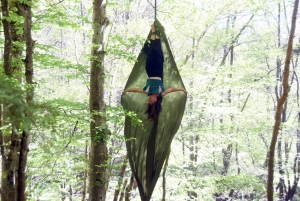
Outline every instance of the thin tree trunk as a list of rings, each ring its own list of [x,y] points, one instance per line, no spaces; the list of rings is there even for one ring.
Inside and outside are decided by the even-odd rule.
[[[221,63],[221,65],[225,65],[225,62],[228,55],[229,54],[230,73],[229,73],[228,77],[231,79],[232,78],[231,69],[233,64],[234,52],[234,43],[235,43],[237,39],[236,40],[233,34],[231,36],[231,40],[229,48],[228,46],[224,47],[224,52],[223,59]],[[223,148],[222,150],[223,156],[223,165],[224,165],[222,174],[225,175],[227,175],[230,165],[230,162],[232,154],[233,147],[232,143],[230,143],[227,145],[227,149]],[[236,17],[235,15],[233,16],[228,16],[227,20],[226,33],[226,35],[230,26],[230,20],[231,22],[232,28],[233,30],[235,23]],[[230,88],[227,92],[227,96],[228,104],[231,105],[231,90]],[[221,127],[223,127],[223,123],[224,119],[223,114],[220,119]],[[221,98],[220,103],[223,103],[223,92],[221,92]],[[231,122],[233,117],[230,113],[231,120]],[[252,17],[249,19],[252,20],[253,16],[252,14]]]
[[[85,201],[86,199],[87,183],[88,171],[86,167],[84,171],[83,184],[82,199],[82,201]],[[88,161],[88,147],[87,143],[88,143],[86,139],[86,144],[84,153],[85,157],[85,160]]]
[[[236,143],[236,148],[235,146],[236,150],[235,148],[236,156],[236,161],[237,169],[237,173],[240,174],[241,170],[238,157],[239,152],[238,149],[238,143]]]
[[[69,185],[69,201],[73,201],[73,197],[72,199],[73,195],[73,192],[72,185]]]
[[[283,192],[284,186],[284,173],[282,163],[282,131],[279,135],[277,146],[278,166],[280,178],[279,176],[279,182],[276,188],[277,191],[278,189],[278,197],[281,201],[283,199],[284,195],[284,190]],[[276,68],[276,74],[277,84],[275,88],[275,94],[278,100],[279,96],[281,96],[283,92],[282,91],[283,89],[281,84],[282,82],[283,75],[281,69],[281,60],[278,55],[277,57]],[[281,44],[280,37],[281,37],[280,33],[281,29],[280,27],[281,17],[280,19],[281,14],[280,3],[278,3],[278,16],[277,25],[278,23],[277,32],[277,38],[278,48],[280,48]],[[283,115],[281,115],[281,121],[284,122],[283,119]]]
[[[1,0],[2,16],[2,20],[4,35],[4,62],[3,64],[6,76],[7,75],[12,76],[12,71],[13,73],[12,66],[12,44],[11,27],[10,22],[6,19],[9,19],[9,7],[8,0]]]
[[[228,172],[230,165],[230,161],[232,154],[233,149],[233,145],[232,144],[228,144],[226,149],[224,148],[222,149],[223,155],[223,166],[224,166],[223,168],[222,175],[227,175],[228,173]]]
[[[275,148],[277,140],[279,130],[281,123],[281,117],[283,106],[286,100],[288,95],[289,85],[289,69],[292,52],[293,45],[293,41],[295,30],[296,24],[296,20],[298,8],[299,0],[295,0],[294,8],[293,12],[291,30],[287,49],[286,56],[284,72],[283,83],[283,93],[277,101],[277,105],[275,117],[275,123],[274,125],[272,138],[269,151],[270,151],[268,165],[268,174],[267,189],[267,193],[268,201],[273,201],[273,191],[274,169],[274,162]]]
[[[130,178],[130,182],[127,188],[126,187],[125,197],[125,201],[130,201],[130,193],[133,187],[134,179],[133,173]]]
[[[2,21],[4,33],[4,56],[4,60],[3,64],[4,68],[4,71],[7,76],[12,76],[12,71],[13,73],[12,66],[12,44],[11,27],[10,23],[7,19],[9,18],[9,5],[7,0],[1,0],[2,10],[2,14],[3,16]],[[13,194],[10,193],[9,183],[7,171],[8,162],[7,149],[8,148],[6,145],[7,138],[6,134],[3,133],[3,130],[0,130],[1,134],[1,146],[2,166],[1,187],[1,200],[4,201],[8,201],[11,197],[13,200]],[[1,127],[3,127],[6,123],[4,120],[8,114],[8,110],[6,105],[3,105],[2,111],[1,114],[2,118],[1,119]],[[3,174],[7,174],[7,176],[3,178]]]
[[[283,199],[284,195],[284,190],[283,192],[284,186],[284,173],[282,163],[282,133],[281,133],[278,140],[277,147],[278,163],[279,172],[280,176],[279,178],[279,182],[276,188],[277,190],[278,188],[278,195],[279,193],[278,197],[280,200]]]
[[[18,201],[26,201],[26,182],[27,176],[26,172],[27,162],[28,149],[29,143],[29,136],[27,132],[25,131],[23,131],[21,140],[20,159],[18,172],[19,176],[19,181],[18,192],[19,196]]]
[[[197,51],[200,46],[199,43],[200,45],[201,40],[205,35],[209,27],[210,26],[206,26],[204,30],[201,33],[197,39],[197,44],[193,43],[196,45],[193,45],[193,48],[189,54],[187,54],[183,63],[183,65],[186,65],[190,57],[193,57],[195,52]]]
[[[29,111],[32,109],[34,93],[33,70],[33,66],[34,44],[31,33],[32,21],[31,4],[31,0],[28,1],[29,4],[19,4],[18,8],[24,17],[24,37],[26,44],[26,56],[24,60],[25,68],[25,79],[27,84],[32,86],[27,88],[26,95],[26,102],[29,109],[24,113],[29,117],[32,113]],[[29,132],[31,129],[31,124],[28,124],[28,128],[24,128],[21,138],[21,142],[19,170],[19,197],[18,201],[26,201],[26,182],[27,176],[26,171],[27,163],[27,159],[29,148]]]
[[[128,178],[125,178],[123,184],[120,196],[119,201],[123,201],[126,191],[126,187],[128,182]]]
[[[165,201],[166,199],[166,173],[168,165],[168,162],[171,150],[169,149],[168,153],[166,157],[165,163],[164,165],[162,177],[163,177],[163,184],[162,186],[163,190],[162,201]]]
[[[118,199],[119,193],[120,195],[121,186],[123,182],[124,174],[126,169],[128,157],[127,154],[124,159],[123,164],[121,168],[118,176],[119,178],[118,177],[118,182],[116,187],[113,201],[117,201]]]
[[[190,169],[193,175],[195,174],[195,163],[197,159],[196,158],[196,153],[195,136],[193,131],[192,129],[192,133],[189,138],[190,156]],[[192,113],[194,108],[193,101],[190,100],[188,103],[189,109],[191,112]],[[194,62],[195,56],[194,52],[191,54],[192,58],[192,70],[194,67]],[[195,127],[193,120],[189,122],[189,127],[193,128],[194,127]],[[193,50],[195,47],[195,38],[192,38]],[[192,88],[193,84],[193,80],[190,81],[190,85]]]
[[[293,171],[294,175],[293,179],[294,179],[292,186],[289,181],[288,183],[288,188],[287,192],[285,196],[285,201],[292,200],[292,199],[296,192],[297,186],[299,181],[300,169],[300,157],[299,159],[300,151],[300,112],[298,109],[297,120],[298,118],[298,128],[296,132],[297,137],[297,141],[296,146],[297,153],[294,159],[294,164]],[[299,83],[297,75],[295,73],[295,77],[297,84],[297,92],[296,94],[298,102],[297,101],[298,108],[300,108],[299,105],[300,105],[299,100]],[[290,148],[289,149],[290,151]],[[286,162],[287,164],[287,161]],[[289,176],[288,177],[289,179]]]
[[[61,187],[60,192],[61,190],[61,201],[65,201],[66,199],[65,186],[65,182],[64,182],[59,186]]]
[[[296,192],[297,184],[298,186],[299,176],[300,171],[299,173],[300,162],[299,158],[300,150],[300,145],[299,141],[300,137],[300,132],[298,129],[297,134],[297,141],[296,145],[297,153],[294,159],[294,164],[293,168],[294,176],[294,181],[292,185],[292,187],[289,181],[286,195],[284,200],[287,201],[292,200],[293,197]]]
[[[108,151],[106,142],[109,132],[107,128],[105,115],[106,111],[104,100],[104,79],[105,75],[104,66],[104,44],[103,40],[104,36],[104,31],[108,20],[106,17],[106,5],[104,0],[93,0],[93,31],[91,55],[90,80],[90,112],[92,120],[90,124],[91,141],[90,164],[89,201],[105,201],[106,197],[107,175],[107,170],[106,168]]]
[[[232,43],[230,46],[230,48],[227,49],[229,50],[224,51],[224,55],[222,60],[220,64],[220,66],[223,66],[225,63],[227,57],[231,50],[231,47],[233,47],[234,43],[236,43],[236,42],[239,38],[242,33],[245,29],[247,26],[248,28],[248,26],[252,20],[254,16],[255,15],[252,15],[247,22],[242,28],[238,34],[234,37],[233,36]]]

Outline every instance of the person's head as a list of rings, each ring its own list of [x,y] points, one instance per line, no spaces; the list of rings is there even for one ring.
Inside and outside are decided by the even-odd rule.
[[[147,113],[147,120],[155,120],[159,118],[160,113],[162,110],[162,105],[161,107],[162,101],[162,96],[161,96],[154,94],[152,95],[150,95],[149,98],[148,107],[145,113],[146,115]]]
[[[157,102],[158,94],[152,94],[149,96],[148,103],[150,105],[152,105]]]

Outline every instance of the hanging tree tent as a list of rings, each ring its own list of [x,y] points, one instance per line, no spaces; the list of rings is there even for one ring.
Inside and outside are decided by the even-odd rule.
[[[137,93],[127,93],[126,95],[122,96],[121,103],[124,109],[128,111],[134,111],[137,115],[138,118],[142,120],[142,126],[137,126],[132,124],[130,117],[126,116],[125,123],[124,133],[126,140],[126,145],[130,166],[136,180],[142,201],[149,201],[157,181],[171,144],[172,140],[180,125],[184,111],[187,95],[182,92],[175,92],[164,96],[162,104],[162,111],[158,120],[154,121],[147,121],[145,111],[148,98],[145,94]],[[175,87],[185,89],[184,85],[181,78],[175,62],[163,27],[157,19],[155,23],[161,33],[160,39],[164,56],[164,71],[163,80],[165,88]],[[126,84],[125,89],[132,88],[143,88],[148,77],[145,71],[145,65],[147,56],[141,51]],[[150,39],[150,32],[147,38]]]

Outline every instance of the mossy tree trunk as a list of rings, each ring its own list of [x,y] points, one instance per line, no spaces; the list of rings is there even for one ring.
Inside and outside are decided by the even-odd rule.
[[[104,31],[108,22],[106,15],[106,5],[104,0],[93,0],[93,31],[91,55],[90,78],[90,111],[91,117],[90,128],[91,140],[90,163],[89,192],[89,201],[104,201],[106,198],[107,176],[107,170],[106,166],[108,157],[107,142],[109,133],[106,124],[106,109],[104,99],[104,80],[105,76],[104,65]]]
[[[0,127],[5,126],[7,128],[0,131],[0,141],[2,161],[1,190],[1,200],[4,201],[26,201],[26,173],[27,159],[29,140],[29,134],[31,127],[31,121],[33,121],[31,109],[32,110],[34,89],[33,85],[33,50],[34,44],[31,35],[31,0],[25,2],[1,0],[3,18],[2,19],[5,40],[4,47],[4,61],[3,66],[5,75],[10,79],[16,81],[15,86],[24,84],[22,71],[25,69],[26,96],[25,100],[18,100],[20,105],[5,103],[1,105],[1,116]],[[24,49],[26,50],[25,54],[25,58],[22,58]],[[22,96],[18,94],[15,94],[17,99]],[[11,14],[19,17],[17,17],[11,18]]]

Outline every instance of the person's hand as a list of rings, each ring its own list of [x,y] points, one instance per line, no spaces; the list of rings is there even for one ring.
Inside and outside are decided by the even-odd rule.
[[[185,90],[182,91],[186,94],[187,94],[187,91]]]
[[[122,92],[122,96],[125,95],[127,91],[125,90],[123,91]]]

